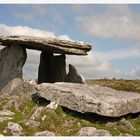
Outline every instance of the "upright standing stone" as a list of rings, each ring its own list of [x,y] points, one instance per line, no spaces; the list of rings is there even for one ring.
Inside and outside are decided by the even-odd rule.
[[[1,50],[0,51],[0,92],[4,86],[7,85],[8,82],[15,78],[22,78],[22,70],[23,66],[25,63],[27,56],[25,48],[18,46],[9,46],[11,47],[6,47]]]
[[[63,54],[58,56],[54,56],[53,53],[43,52],[42,52],[40,56],[40,62],[38,76],[38,82],[39,84],[44,82],[48,82],[52,83],[57,82],[61,82],[65,81],[66,73],[66,68],[65,55]]]
[[[77,83],[87,84],[86,83],[86,82],[82,75],[78,73],[78,72],[74,66],[70,64],[69,65],[69,70],[68,74],[66,78],[66,82]]]

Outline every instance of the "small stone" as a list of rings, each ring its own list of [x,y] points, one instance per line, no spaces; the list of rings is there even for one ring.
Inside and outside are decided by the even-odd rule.
[[[77,124],[79,128],[81,127],[81,123],[79,121]]]
[[[10,117],[1,117],[0,115],[0,123],[1,123],[8,120],[12,120],[14,118]]]
[[[38,132],[36,132],[34,136],[55,136],[55,133],[51,132],[47,130],[46,131]]]
[[[106,130],[101,129],[99,130],[98,130],[94,127],[84,127],[82,128],[77,132],[76,136],[111,136],[110,132]]]
[[[123,118],[119,121],[122,123],[123,123],[127,120],[124,118]]]
[[[36,81],[35,80],[31,80],[30,79],[29,84],[31,84],[35,86],[37,85]]]
[[[33,113],[31,117],[30,118],[30,119],[34,119],[33,120],[39,117],[40,117],[41,113],[42,113],[47,110],[46,109],[45,107],[38,107]]]
[[[5,110],[0,111],[0,116],[12,116],[16,113],[14,113],[7,109],[3,109]]]
[[[45,121],[47,117],[48,116],[44,115],[41,120],[44,121]]]
[[[33,127],[34,128],[39,126],[40,124],[41,123],[33,120],[28,120],[25,124],[27,125],[25,126]]]
[[[130,122],[124,118],[120,120],[121,126],[123,128],[128,129],[134,131],[136,130]]]
[[[51,109],[52,109],[56,110],[58,106],[59,105],[55,102],[50,102],[50,104],[45,107]]]
[[[106,126],[112,128],[116,129],[117,123],[118,122],[107,122]]]
[[[70,126],[74,124],[74,120],[67,120],[64,122],[64,126]]]
[[[23,130],[21,126],[17,123],[12,122],[8,122],[8,125],[4,131],[4,133],[10,133],[14,136],[18,136],[22,135],[22,130]]]

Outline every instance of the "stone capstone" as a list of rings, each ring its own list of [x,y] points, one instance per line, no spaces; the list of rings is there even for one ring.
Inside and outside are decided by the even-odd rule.
[[[18,136],[22,135],[22,130],[23,130],[21,126],[17,123],[12,122],[8,122],[8,125],[4,131],[4,133],[10,133],[14,136]]]
[[[66,78],[66,82],[77,83],[87,84],[86,83],[86,82],[82,75],[78,73],[78,72],[74,66],[70,64],[69,65],[69,71]]]
[[[99,130],[94,127],[84,127],[82,128],[77,132],[76,136],[112,136],[109,131],[101,129],[99,129]]]
[[[54,56],[54,54],[52,53],[42,52],[40,56],[39,72],[38,73],[38,84],[45,82],[53,83],[56,82],[64,82],[64,81],[66,77],[66,65],[65,58],[66,58],[64,54],[58,56]]]
[[[0,50],[0,92],[8,83],[8,82],[15,78],[22,78],[22,69],[27,57],[26,51],[25,48],[18,46],[11,45],[11,46],[3,48],[4,49]]]
[[[91,46],[90,44],[79,41],[68,40],[64,40],[56,38],[43,38],[39,37],[25,36],[0,36],[0,39],[1,45],[8,46],[15,44],[16,44],[23,47],[30,49],[38,50],[42,51],[46,51],[52,53],[66,54],[77,55],[87,55],[87,52],[91,50]]]
[[[135,93],[131,92],[118,91],[107,87],[103,87],[98,85],[90,86],[82,84],[66,83],[61,82],[63,83],[57,83],[53,84],[49,83],[43,83],[39,85],[36,86],[36,92],[31,96],[38,96],[44,98],[49,101],[56,102],[61,106],[68,108],[72,110],[77,111],[83,113],[94,113],[105,116],[116,117],[122,116],[131,113],[135,113],[140,112],[140,94]]]

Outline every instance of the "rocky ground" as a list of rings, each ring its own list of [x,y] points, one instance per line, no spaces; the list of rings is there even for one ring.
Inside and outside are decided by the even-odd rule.
[[[92,113],[82,113],[68,109],[59,105],[54,102],[47,101],[43,98],[33,98],[31,94],[34,90],[34,85],[37,84],[33,81],[23,82],[25,83],[20,84],[15,88],[14,86],[5,89],[1,94],[0,99],[0,134],[6,136],[12,136],[10,135],[19,136],[112,136],[140,136],[140,113],[130,114],[125,115],[120,117],[107,117],[99,115]],[[136,89],[139,94],[140,82],[137,81]],[[129,88],[128,81],[123,81],[124,86],[126,91],[127,85]],[[98,84],[105,86],[105,81],[98,80]],[[97,81],[88,81],[87,83],[91,85],[97,83]],[[115,83],[117,80],[113,80],[109,83]],[[135,81],[131,81],[132,85],[136,83]],[[129,90],[134,92],[134,88],[131,90],[130,88]],[[15,82],[21,83],[18,80]],[[107,82],[106,82],[109,87],[108,80]]]

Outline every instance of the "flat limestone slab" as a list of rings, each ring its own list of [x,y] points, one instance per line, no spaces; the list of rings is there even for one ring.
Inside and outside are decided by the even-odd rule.
[[[26,48],[31,49],[43,51],[47,51],[51,53],[69,54],[74,55],[87,55],[87,52],[91,50],[91,46],[90,44],[79,41],[65,40],[63,40],[55,38],[45,38],[29,36],[0,36],[0,41],[1,45],[8,46],[15,44],[19,46],[22,46]]]
[[[67,83],[57,83],[53,84],[47,83],[43,83],[41,84],[36,86],[36,91],[33,95],[41,96],[47,100],[56,102],[61,106],[66,107],[72,110],[80,112],[85,113],[85,112],[96,113],[100,115],[112,117],[117,117],[125,115],[131,113],[135,113],[140,112],[140,94],[135,93],[131,92],[118,91],[107,87],[103,87],[98,85],[90,86],[81,84]]]

